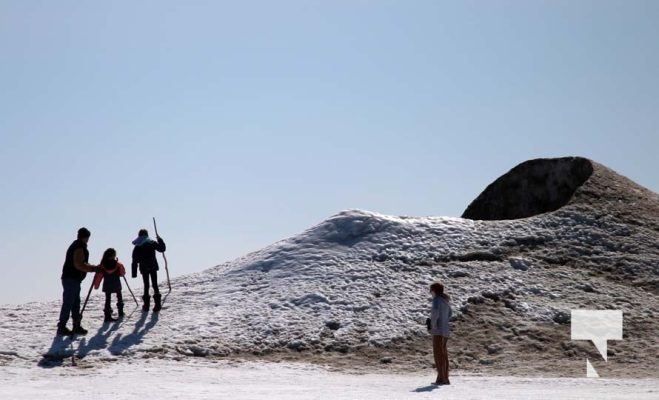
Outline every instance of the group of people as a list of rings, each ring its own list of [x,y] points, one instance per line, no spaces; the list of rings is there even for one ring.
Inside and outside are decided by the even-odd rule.
[[[117,321],[112,316],[111,295],[116,293],[118,317],[124,316],[121,278],[125,276],[125,267],[118,261],[116,250],[112,248],[106,249],[99,265],[93,265],[89,263],[89,253],[87,246],[91,234],[89,230],[83,227],[78,230],[77,238],[67,249],[61,277],[63,289],[63,298],[56,335],[85,335],[88,331],[81,326],[80,294],[81,284],[88,272],[96,274],[93,284],[98,288],[103,280],[103,292],[105,293],[104,318],[106,322]],[[159,235],[155,240],[151,239],[146,228],[138,231],[138,237],[132,242],[134,246],[132,254],[131,276],[136,279],[138,270],[142,276],[144,289],[142,310],[146,312],[150,307],[150,282],[153,289],[154,312],[160,312],[162,305],[162,299],[158,286],[158,274],[159,267],[156,257],[156,251],[163,252],[167,249],[164,241]],[[70,317],[73,321],[72,330],[66,326]]]
[[[77,238],[67,249],[62,275],[63,298],[57,331],[57,335],[84,335],[88,332],[81,325],[80,297],[81,283],[88,273],[96,273],[94,285],[98,287],[103,279],[103,290],[105,294],[104,315],[106,322],[117,320],[112,317],[111,296],[115,292],[117,299],[118,318],[124,316],[121,279],[125,274],[125,267],[118,261],[115,249],[109,248],[105,251],[99,265],[89,264],[89,252],[86,247],[92,233],[84,227],[78,230]],[[430,285],[430,291],[433,296],[431,314],[427,321],[427,328],[432,336],[433,354],[438,374],[433,384],[440,385],[449,385],[449,365],[447,347],[447,342],[449,335],[449,321],[452,315],[449,299],[441,283],[436,282]],[[143,279],[144,290],[142,310],[146,312],[150,306],[150,283],[153,288],[154,312],[161,311],[161,296],[158,286],[158,264],[155,251],[162,252],[166,251],[166,244],[160,236],[153,240],[146,229],[141,229],[133,242],[134,248],[132,253],[131,274],[135,279],[139,270]],[[73,321],[73,330],[66,328],[70,316]]]

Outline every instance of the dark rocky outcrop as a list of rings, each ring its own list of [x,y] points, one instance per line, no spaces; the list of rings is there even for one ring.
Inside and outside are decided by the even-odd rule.
[[[597,219],[605,215],[629,226],[635,226],[659,232],[659,195],[606,167],[594,161],[580,157],[565,157],[549,159],[536,159],[523,162],[490,184],[465,210],[461,217],[474,220],[510,220],[526,218],[563,209],[580,214],[585,213]]]
[[[506,220],[524,218],[548,212],[554,211],[568,203],[576,191],[593,173],[593,165],[590,160],[579,157],[567,157],[551,159],[538,159],[527,161],[517,166],[491,184],[471,203],[463,214],[463,218],[478,220]]]

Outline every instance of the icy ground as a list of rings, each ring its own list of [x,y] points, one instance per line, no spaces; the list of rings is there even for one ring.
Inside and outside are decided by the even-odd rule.
[[[52,357],[68,357],[73,350],[79,357],[109,359],[128,356],[226,356],[237,353],[264,354],[276,349],[337,351],[383,345],[408,336],[427,336],[423,323],[428,313],[429,300],[428,285],[446,272],[437,266],[420,268],[413,263],[418,260],[429,260],[463,249],[484,248],[475,257],[485,257],[497,242],[516,238],[542,235],[542,231],[528,229],[479,231],[472,221],[456,218],[398,218],[360,211],[348,211],[337,215],[303,233],[236,260],[205,271],[176,279],[171,294],[165,297],[161,318],[139,312],[120,324],[102,324],[102,292],[94,291],[85,313],[85,326],[91,331],[86,338],[79,338],[72,350],[62,338],[53,338],[59,305],[58,301],[2,307],[0,323],[0,352],[15,359],[7,361],[37,360],[45,353]],[[461,292],[452,291],[455,310],[467,303],[467,297],[480,294],[483,281],[491,289],[507,287],[517,281],[521,291],[537,287],[537,283],[524,283],[518,278],[528,274],[508,266],[495,277],[484,274],[475,278],[471,284],[464,283]],[[551,308],[531,304],[523,306],[534,316],[551,315]],[[16,331],[30,331],[31,340],[12,340]],[[124,287],[124,297],[129,313],[134,304]],[[140,279],[130,279],[139,301]],[[83,284],[83,297],[89,284],[88,278]]]
[[[135,311],[134,315],[118,324],[102,324],[102,292],[94,291],[85,312],[84,325],[91,331],[87,337],[77,339],[73,346],[54,335],[60,302],[34,303],[17,306],[0,306],[0,363],[35,363],[45,354],[50,359],[68,357],[74,351],[80,358],[108,360],[127,356],[173,358],[182,356],[221,357],[238,354],[264,355],[283,349],[295,351],[344,353],[390,346],[400,342],[427,338],[424,322],[429,312],[428,284],[438,279],[445,282],[456,316],[468,312],[473,303],[513,295],[502,309],[509,323],[519,320],[551,323],[556,314],[578,306],[607,282],[567,269],[559,273],[536,267],[541,256],[552,257],[551,253],[520,257],[510,255],[520,243],[563,241],[572,244],[571,252],[590,251],[595,247],[608,245],[612,237],[566,215],[532,218],[524,223],[509,221],[489,223],[447,217],[405,218],[354,210],[340,213],[303,233],[226,264],[174,280],[172,293],[164,298],[165,308],[160,317]],[[652,307],[632,297],[619,305],[623,310],[641,314]],[[129,314],[136,306],[125,287],[124,296]],[[139,279],[130,279],[139,301],[141,287]],[[627,232],[627,228],[612,222],[609,230]],[[14,340],[17,332],[29,332],[29,339]],[[83,283],[83,297],[90,282],[88,278]],[[632,259],[645,268],[644,259]],[[593,289],[584,294],[583,285],[588,285]]]
[[[573,201],[555,211],[517,220],[483,221],[443,217],[395,217],[357,210],[341,212],[304,232],[233,261],[172,281],[172,293],[165,296],[161,314],[142,313],[124,288],[127,316],[119,323],[103,323],[102,294],[94,291],[82,321],[90,334],[72,339],[54,336],[61,301],[0,306],[0,398],[63,398],[71,392],[115,398],[141,398],[142,394],[155,392],[154,398],[424,398],[428,397],[457,398],[659,398],[659,291],[659,196],[601,167],[576,193]],[[428,285],[437,279],[444,282],[454,310],[449,347],[453,386],[438,388],[428,386],[433,377],[431,347],[424,323],[429,311]],[[609,341],[606,363],[590,342],[570,340],[570,313],[574,309],[610,309],[623,311],[623,340]],[[591,381],[584,377],[587,357],[602,378]],[[129,280],[137,296],[141,294],[140,279]],[[83,296],[91,282],[83,282]]]
[[[179,360],[186,357],[261,357],[284,351],[299,354],[302,361],[316,357],[332,357],[349,370],[352,366],[346,357],[365,351],[376,352],[375,366],[427,369],[433,364],[424,324],[429,308],[428,284],[438,279],[445,283],[456,315],[452,352],[453,367],[494,365],[487,373],[579,377],[586,359],[569,339],[569,325],[559,318],[573,308],[597,308],[603,301],[625,312],[626,324],[638,321],[637,338],[620,342],[622,347],[609,347],[625,355],[633,363],[615,367],[616,371],[632,371],[625,375],[599,374],[603,377],[652,377],[657,365],[642,360],[658,350],[653,324],[657,304],[647,301],[648,292],[628,290],[626,286],[589,274],[588,268],[552,265],[552,257],[565,257],[559,252],[570,252],[585,263],[606,259],[606,263],[621,263],[630,270],[653,269],[658,255],[634,251],[643,241],[627,226],[605,216],[594,221],[568,210],[518,221],[483,222],[443,217],[406,218],[354,210],[340,213],[305,232],[231,262],[172,281],[173,291],[163,299],[165,308],[160,315],[141,313],[124,287],[128,317],[120,323],[102,324],[102,293],[94,291],[85,312],[84,324],[91,332],[72,341],[54,336],[60,301],[0,307],[0,365],[55,366],[75,354],[83,363],[96,364],[125,359],[154,359]],[[420,347],[404,350],[413,359],[403,362],[396,358],[402,353],[387,354],[402,343],[420,343]],[[509,373],[498,365],[512,360],[522,367]],[[481,330],[470,329],[469,318],[488,324]],[[139,300],[141,286],[138,279],[129,279]],[[570,359],[574,372],[554,363]],[[535,362],[543,367],[542,371],[524,369]],[[83,297],[91,281],[83,281]],[[610,357],[608,365],[615,365],[616,356]]]
[[[16,367],[4,367],[0,369],[0,398],[16,400],[29,399],[69,400],[73,398],[84,399],[156,399],[160,400],[179,399],[298,399],[302,400],[321,399],[457,399],[461,400],[474,399],[623,399],[635,400],[656,399],[659,395],[659,380],[566,379],[542,379],[497,377],[493,378],[466,376],[452,378],[452,385],[440,387],[429,385],[429,377],[416,375],[350,374],[329,371],[323,368],[295,364],[206,362],[202,360],[187,359],[180,362],[160,360],[144,360],[125,363],[113,363],[97,368],[62,367],[49,369]]]

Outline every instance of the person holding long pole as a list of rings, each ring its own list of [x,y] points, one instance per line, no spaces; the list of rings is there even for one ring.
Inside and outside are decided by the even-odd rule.
[[[166,276],[167,280],[168,289],[168,293],[172,291],[171,285],[168,267],[168,262],[164,251],[163,250],[162,254],[165,265]],[[155,230],[156,237],[159,237],[156,221],[155,217],[153,217],[154,230]]]
[[[149,283],[153,286],[154,312],[158,312],[162,309],[161,296],[158,286],[158,277],[157,272],[159,268],[155,253],[157,251],[162,253],[167,249],[164,241],[159,235],[155,241],[149,237],[149,232],[145,229],[141,229],[138,234],[138,237],[131,243],[135,246],[132,254],[131,275],[133,278],[137,277],[138,268],[142,275],[144,286],[144,293],[143,297],[144,303],[142,310],[146,312],[149,308],[150,304]]]
[[[63,298],[57,330],[57,335],[71,335],[73,334],[84,335],[88,333],[81,325],[82,315],[80,311],[80,297],[81,283],[89,272],[96,272],[99,267],[89,264],[89,252],[87,248],[87,244],[91,235],[90,231],[83,227],[78,230],[77,239],[71,244],[67,250],[63,267],[61,278],[63,289]],[[70,317],[73,319],[73,329],[69,330],[66,325]]]

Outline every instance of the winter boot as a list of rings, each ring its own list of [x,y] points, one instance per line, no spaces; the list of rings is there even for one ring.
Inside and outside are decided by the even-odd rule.
[[[153,297],[154,299],[154,306],[153,310],[154,312],[158,312],[162,309],[161,300],[161,296],[158,292],[156,295],[155,293]]]
[[[69,336],[73,333],[66,327],[66,324],[58,323],[57,334],[59,336]]]
[[[117,302],[118,313],[118,317],[121,318],[125,317],[124,316],[124,303],[122,302]]]
[[[114,318],[112,316],[113,311],[111,308],[108,308],[104,309],[104,322],[115,322],[118,320]]]
[[[142,311],[147,312],[149,311],[150,300],[150,296],[148,295],[143,295],[142,299],[143,297],[144,304],[142,308]]]
[[[80,321],[76,322],[74,322],[72,331],[70,332],[74,335],[85,335],[89,332],[81,326]]]

